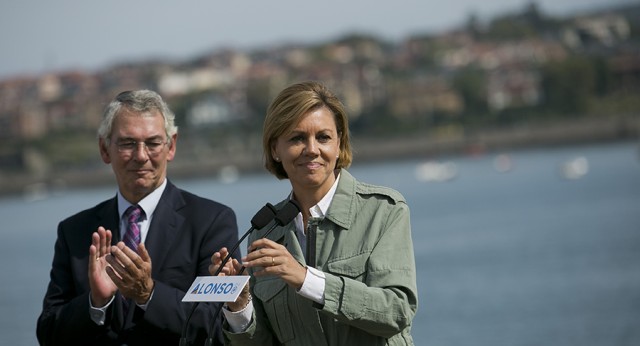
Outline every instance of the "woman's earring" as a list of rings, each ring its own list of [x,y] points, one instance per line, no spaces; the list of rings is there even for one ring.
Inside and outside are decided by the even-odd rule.
[[[274,157],[274,159],[276,162],[280,162],[280,158],[278,157]]]

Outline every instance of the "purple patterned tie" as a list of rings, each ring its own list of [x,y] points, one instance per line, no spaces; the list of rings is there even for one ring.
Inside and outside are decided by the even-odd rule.
[[[123,240],[126,246],[137,252],[137,248],[139,243],[141,239],[140,234],[140,229],[138,223],[142,218],[143,212],[140,206],[136,205],[132,205],[125,211],[124,216],[127,221],[126,227],[126,231],[124,235]],[[125,313],[128,314],[129,309],[134,306],[129,300],[122,296],[122,300]]]
[[[140,229],[138,223],[141,219],[143,212],[140,206],[134,205],[128,208],[125,212],[125,217],[127,221],[127,228],[123,240],[126,245],[133,250],[137,252],[137,247],[141,240],[140,233]]]

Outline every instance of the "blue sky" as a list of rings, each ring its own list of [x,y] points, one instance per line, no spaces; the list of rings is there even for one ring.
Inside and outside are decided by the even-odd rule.
[[[385,39],[395,40],[404,38],[413,33],[429,32],[434,33],[458,26],[473,12],[481,18],[521,10],[530,0],[455,0],[433,1],[418,0],[366,1],[325,0],[321,2],[309,2],[289,0],[259,1],[226,1],[204,0],[166,1],[148,0],[116,0],[102,1],[68,0],[51,1],[22,0],[18,1],[3,1],[0,5],[0,78],[35,74],[55,70],[82,69],[102,69],[115,62],[157,57],[181,60],[222,47],[253,48],[287,42],[314,42],[330,40],[350,32],[370,33]],[[612,3],[638,3],[640,0],[537,0],[538,7],[545,13],[556,16],[563,16]]]

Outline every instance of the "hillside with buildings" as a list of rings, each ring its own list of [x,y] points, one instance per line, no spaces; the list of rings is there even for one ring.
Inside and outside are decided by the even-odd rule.
[[[18,193],[35,184],[75,186],[112,182],[109,170],[100,160],[95,135],[104,105],[121,90],[146,88],[159,91],[175,112],[180,129],[179,154],[171,169],[175,175],[184,177],[215,174],[226,167],[246,171],[259,170],[261,166],[261,133],[262,117],[269,102],[282,88],[295,81],[311,79],[322,81],[339,94],[349,112],[357,160],[371,160],[413,156],[428,157],[432,156],[496,151],[519,147],[640,138],[640,4],[555,19],[544,14],[533,3],[517,13],[506,14],[483,23],[471,15],[463,28],[440,34],[417,34],[398,42],[389,42],[364,34],[347,34],[337,41],[307,44],[290,44],[246,51],[221,49],[184,61],[133,61],[107,67],[97,72],[78,71],[54,71],[41,75],[0,80],[0,193]]]

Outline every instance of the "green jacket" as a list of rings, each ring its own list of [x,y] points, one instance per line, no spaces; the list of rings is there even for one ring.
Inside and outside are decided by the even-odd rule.
[[[417,308],[417,295],[416,274],[411,233],[409,208],[401,194],[389,188],[370,185],[356,181],[354,177],[343,168],[335,195],[325,217],[318,226],[315,245],[316,267],[324,272],[326,276],[323,306],[304,298],[282,280],[276,277],[251,277],[250,284],[254,307],[254,315],[251,323],[244,333],[232,333],[225,325],[225,337],[228,345],[298,345],[302,346],[325,345],[414,345],[410,334],[411,324]],[[293,222],[288,225],[274,229],[268,238],[282,243],[301,264],[307,266],[295,232],[295,226]],[[263,236],[267,229],[252,233],[249,243]]]

